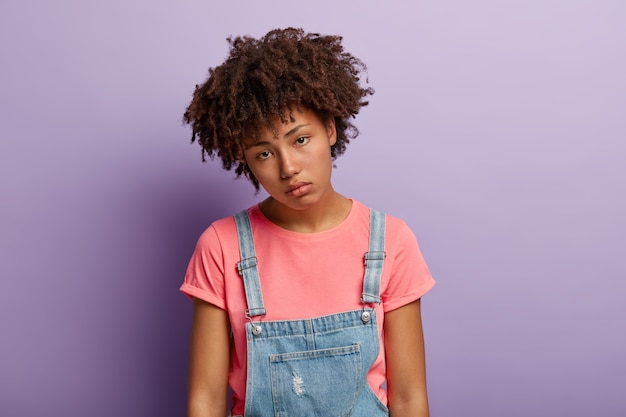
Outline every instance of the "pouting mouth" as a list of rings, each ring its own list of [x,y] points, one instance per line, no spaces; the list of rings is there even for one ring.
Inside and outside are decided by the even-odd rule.
[[[290,192],[295,190],[303,186],[308,185],[311,183],[303,182],[298,182],[290,185],[289,186],[287,192]]]

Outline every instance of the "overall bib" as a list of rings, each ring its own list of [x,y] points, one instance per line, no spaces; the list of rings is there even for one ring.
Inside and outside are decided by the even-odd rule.
[[[247,351],[247,379],[244,417],[378,417],[388,416],[388,410],[371,389],[367,380],[367,374],[379,353],[379,340],[376,313],[372,305],[380,303],[380,279],[384,262],[385,214],[370,209],[370,231],[368,252],[364,256],[365,270],[361,297],[362,309],[308,319],[280,321],[261,321],[266,312],[264,307],[250,222],[246,211],[237,214],[235,218],[237,227],[241,260],[237,266],[243,281],[248,309],[245,314],[249,321],[246,325]]]

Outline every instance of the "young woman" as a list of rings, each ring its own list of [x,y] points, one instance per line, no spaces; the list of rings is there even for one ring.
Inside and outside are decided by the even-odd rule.
[[[216,221],[200,236],[181,289],[194,300],[190,363],[188,417],[226,416],[228,387],[233,391],[231,416],[331,417],[428,416],[423,334],[420,313],[420,298],[435,285],[412,232],[402,220],[378,212],[336,192],[331,181],[333,159],[342,154],[357,131],[350,122],[374,91],[359,84],[364,64],[343,49],[340,37],[314,34],[291,28],[272,31],[260,39],[241,37],[230,39],[230,55],[222,65],[209,70],[209,78],[197,88],[185,116],[205,155],[220,157],[225,169],[232,169],[266,191],[270,197],[234,216]]]

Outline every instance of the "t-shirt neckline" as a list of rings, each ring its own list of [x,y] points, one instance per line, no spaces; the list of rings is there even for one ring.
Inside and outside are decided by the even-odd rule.
[[[274,223],[267,218],[260,208],[259,203],[256,204],[249,209],[249,213],[251,220],[260,222],[271,232],[287,237],[300,239],[305,238],[324,238],[339,232],[350,225],[353,221],[357,214],[358,210],[357,206],[358,202],[352,199],[349,199],[352,204],[348,215],[339,223],[331,228],[318,232],[307,233],[305,232],[299,232],[286,229]]]

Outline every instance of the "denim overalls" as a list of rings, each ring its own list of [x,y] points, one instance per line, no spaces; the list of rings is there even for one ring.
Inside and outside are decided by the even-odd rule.
[[[308,319],[281,321],[261,321],[266,312],[264,307],[250,222],[246,211],[237,214],[235,218],[237,227],[241,260],[237,265],[244,284],[248,309],[245,314],[249,321],[246,325],[247,351],[247,379],[244,417],[369,417],[388,416],[388,411],[369,386],[367,379],[368,372],[379,353],[379,339],[376,314],[373,305],[380,303],[380,279],[384,262],[385,214],[370,210],[370,232],[368,252],[364,256],[365,268],[363,290],[361,297],[362,309]]]

